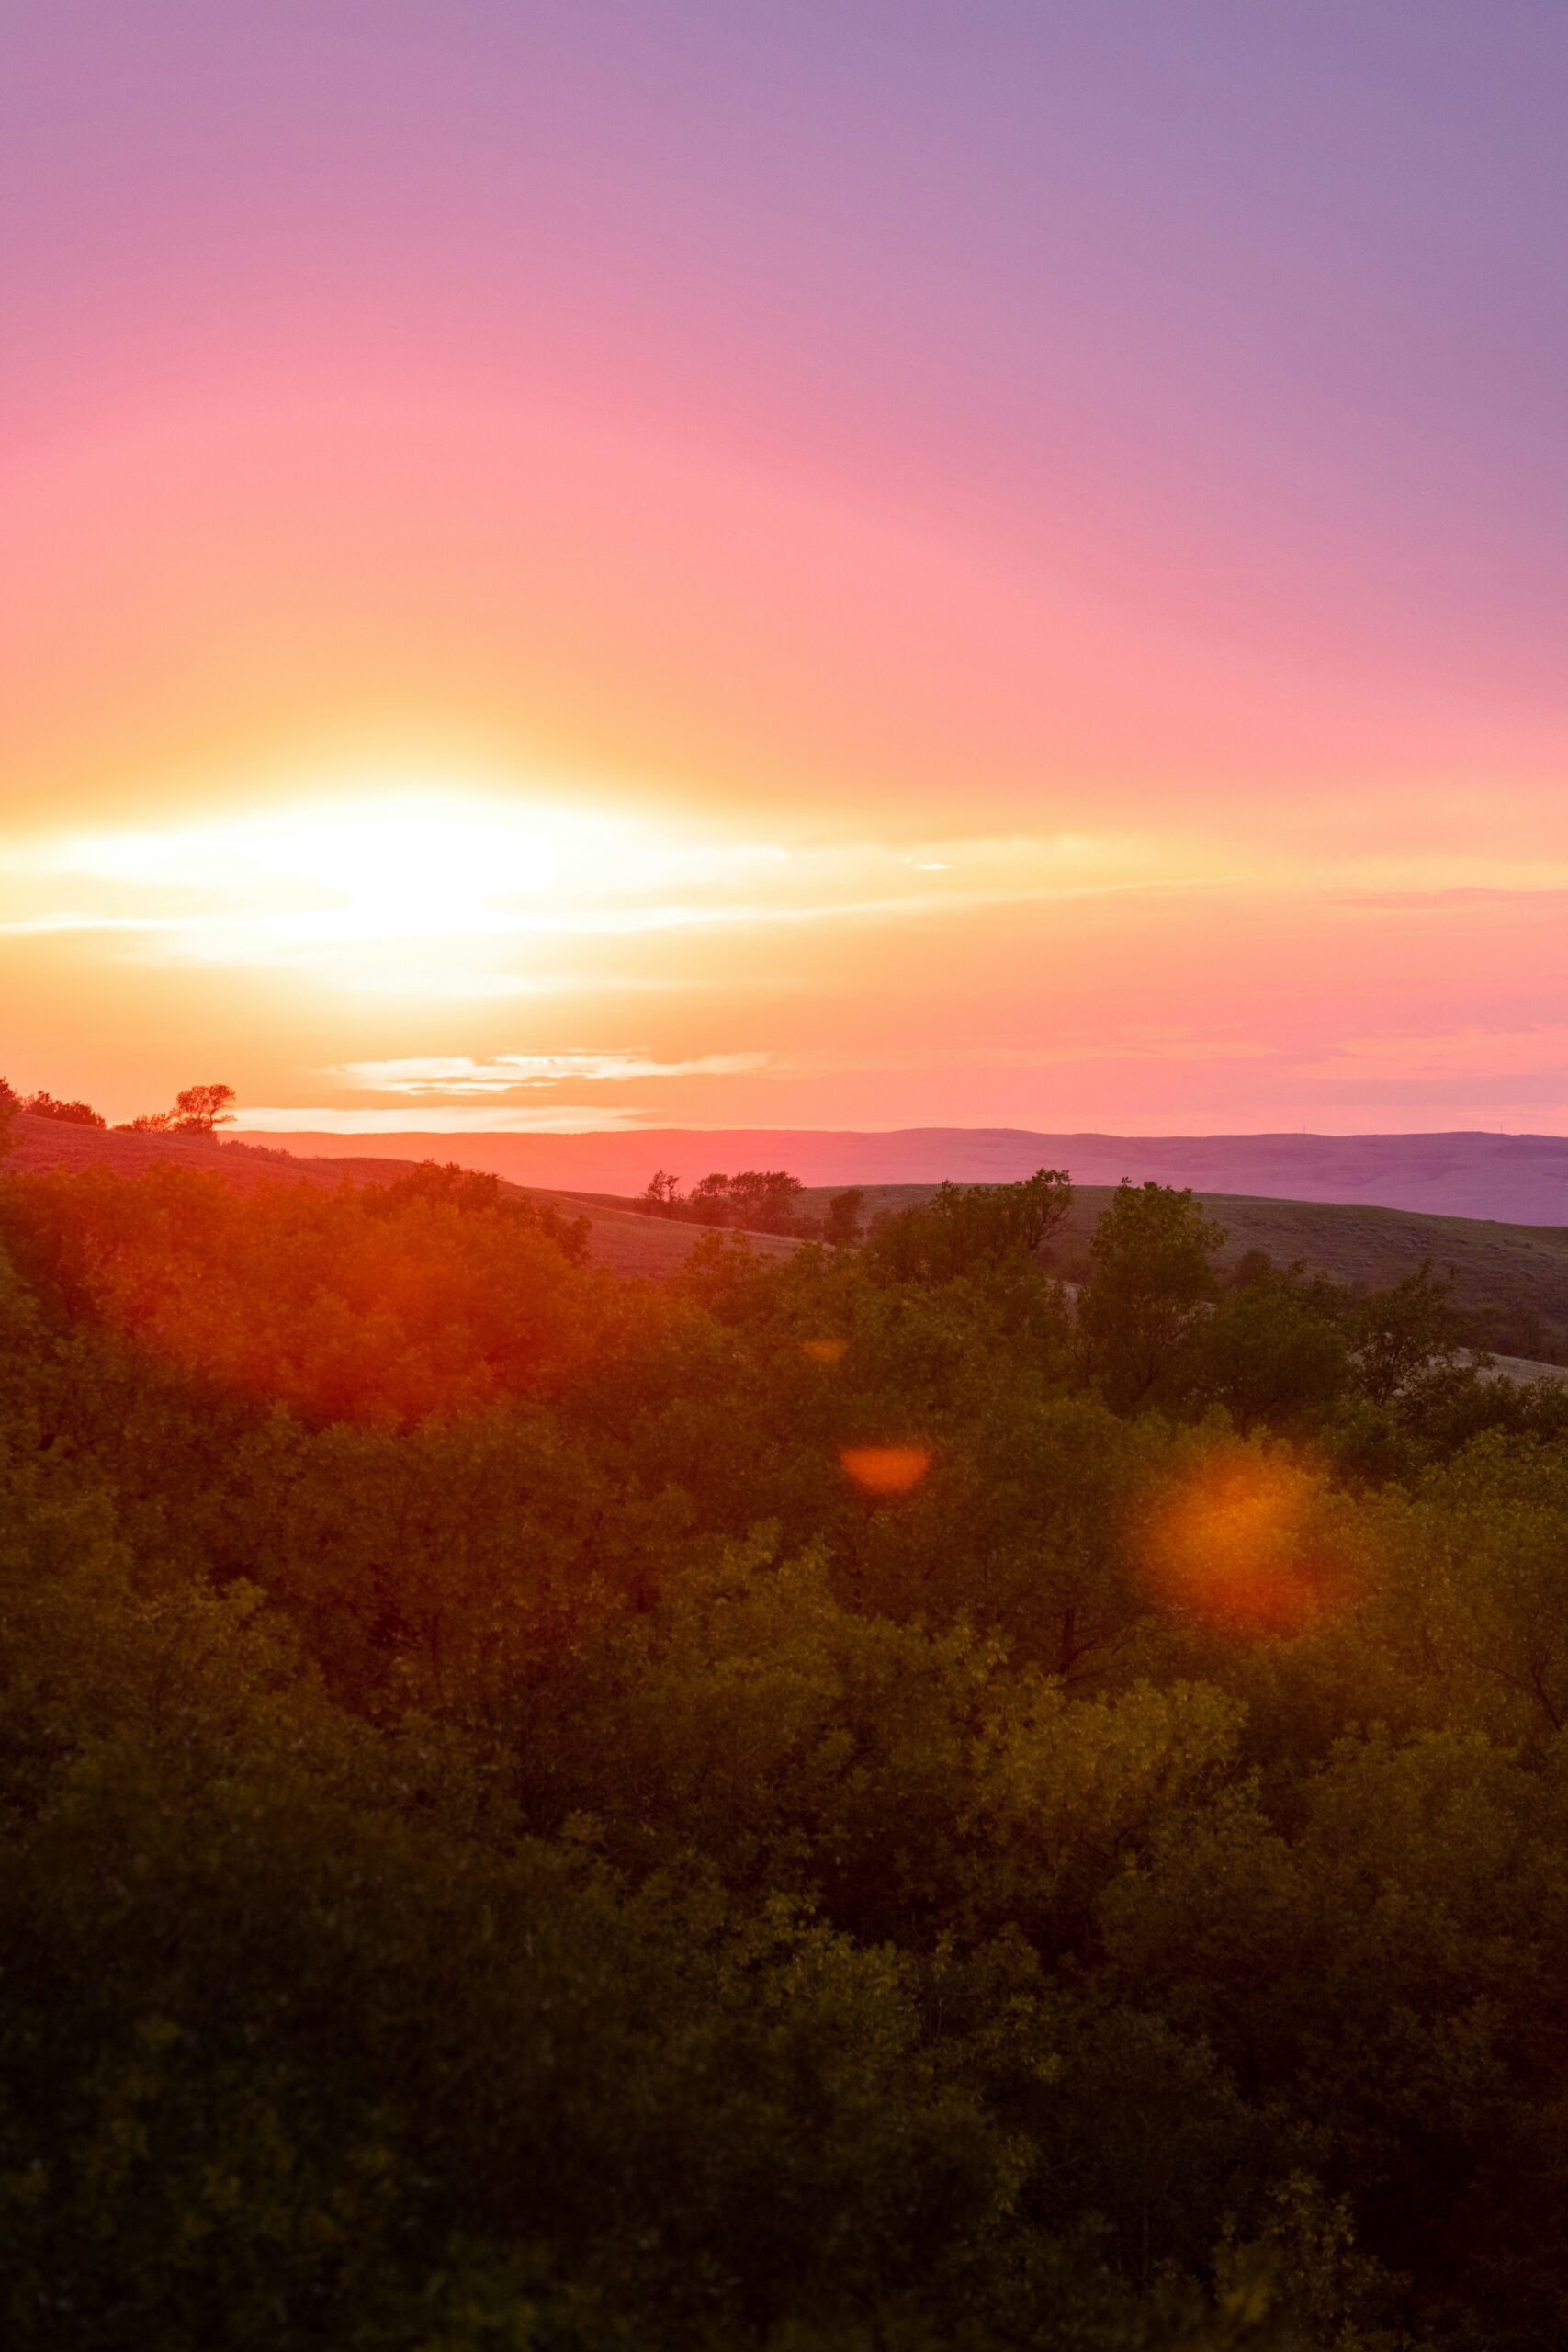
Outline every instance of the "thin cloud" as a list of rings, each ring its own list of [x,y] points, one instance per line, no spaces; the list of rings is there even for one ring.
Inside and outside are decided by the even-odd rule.
[[[615,1083],[704,1076],[732,1076],[762,1068],[768,1057],[759,1053],[716,1054],[664,1062],[634,1052],[572,1049],[554,1053],[494,1055],[479,1061],[467,1056],[403,1057],[344,1063],[323,1074],[350,1088],[422,1098],[458,1095],[502,1095],[568,1083]]]
[[[634,1128],[654,1115],[648,1108],[563,1103],[536,1105],[422,1103],[416,1115],[406,1103],[391,1107],[294,1106],[251,1106],[236,1114],[235,1130],[265,1134],[320,1133],[377,1135],[424,1132],[462,1134],[507,1133],[581,1133]]]

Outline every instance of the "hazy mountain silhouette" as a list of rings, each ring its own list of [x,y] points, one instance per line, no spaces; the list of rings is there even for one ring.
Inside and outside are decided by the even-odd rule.
[[[1377,1205],[1527,1224],[1568,1226],[1568,1137],[1472,1132],[1330,1136],[1304,1134],[1163,1136],[931,1127],[877,1133],[757,1129],[720,1130],[652,1129],[568,1135],[441,1135],[415,1129],[378,1136],[299,1132],[266,1138],[293,1151],[345,1158],[451,1159],[532,1185],[635,1194],[660,1166],[689,1182],[713,1170],[784,1167],[810,1185],[1017,1180],[1041,1165],[1065,1166],[1078,1183],[1114,1183],[1125,1176],[1214,1193]]]

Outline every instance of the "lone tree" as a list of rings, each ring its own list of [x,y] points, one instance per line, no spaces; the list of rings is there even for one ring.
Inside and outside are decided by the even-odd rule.
[[[864,1193],[862,1188],[851,1188],[831,1196],[828,1203],[823,1227],[823,1239],[835,1248],[854,1246],[861,1238],[861,1219],[864,1203]]]
[[[235,1091],[231,1086],[220,1083],[191,1086],[180,1091],[175,1100],[174,1122],[176,1131],[190,1133],[210,1133],[218,1125],[232,1123],[234,1114],[230,1107],[235,1098]]]
[[[1419,1374],[1450,1368],[1457,1360],[1462,1332],[1450,1301],[1456,1277],[1451,1270],[1446,1276],[1434,1273],[1430,1260],[1424,1260],[1419,1269],[1393,1284],[1368,1295],[1352,1319],[1351,1339],[1366,1391],[1376,1404],[1389,1404]]]
[[[120,1131],[154,1132],[209,1135],[220,1125],[231,1123],[234,1114],[228,1106],[235,1100],[235,1089],[221,1083],[190,1086],[178,1092],[173,1110],[138,1116],[122,1124]]]

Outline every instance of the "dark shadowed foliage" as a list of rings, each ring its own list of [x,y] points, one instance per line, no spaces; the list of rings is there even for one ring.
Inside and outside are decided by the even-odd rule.
[[[1440,1283],[1357,1295],[1260,1258],[1221,1277],[1216,1228],[1189,1195],[1130,1187],[1111,1202],[1078,1300],[1042,1265],[1066,1181],[950,1190],[871,1241],[765,1260],[717,1231],[664,1290],[583,1265],[581,1223],[457,1168],[353,1190],[267,1181],[243,1197],[188,1168],[0,1180],[0,2320],[21,2352],[364,2346],[462,2352],[1548,2352],[1568,2312],[1568,2143],[1561,1954],[1568,1936],[1568,1442],[1561,1393],[1511,1387],[1456,1361]]]

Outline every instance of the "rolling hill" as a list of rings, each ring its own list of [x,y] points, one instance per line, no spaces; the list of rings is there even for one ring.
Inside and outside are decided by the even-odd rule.
[[[793,1130],[642,1129],[567,1135],[501,1133],[443,1136],[412,1131],[372,1137],[303,1130],[267,1138],[298,1153],[351,1159],[454,1157],[517,1182],[549,1189],[636,1194],[656,1168],[671,1169],[687,1184],[709,1170],[784,1167],[813,1187],[1016,1181],[1041,1166],[1064,1167],[1084,1186],[1114,1184],[1124,1176],[1230,1195],[1370,1205],[1525,1225],[1568,1227],[1568,1137],[1469,1133],[1416,1135],[1145,1136],[936,1127],[874,1133]]]
[[[1308,1270],[1359,1287],[1380,1287],[1416,1271],[1426,1261],[1454,1275],[1454,1299],[1479,1340],[1508,1355],[1568,1357],[1568,1228],[1438,1216],[1360,1204],[1292,1201],[1206,1192],[1198,1196],[1227,1234],[1219,1262],[1230,1266],[1249,1250],[1263,1250],[1281,1264],[1301,1261]],[[1072,1212],[1055,1238],[1055,1262],[1068,1274],[1082,1271],[1096,1223],[1114,1190],[1110,1185],[1077,1185]],[[866,1187],[864,1216],[919,1203],[936,1189],[930,1185]],[[810,1208],[819,1214],[829,1190],[819,1187],[807,1195]]]
[[[1353,1284],[1373,1286],[1397,1280],[1427,1261],[1455,1272],[1454,1296],[1479,1340],[1509,1356],[1568,1360],[1568,1227],[1439,1216],[1357,1203],[1308,1202],[1204,1190],[1200,1197],[1227,1232],[1222,1263],[1256,1249]],[[411,1148],[403,1156],[380,1150],[325,1157],[221,1140],[93,1129],[23,1115],[17,1123],[17,1147],[0,1169],[110,1167],[130,1175],[166,1160],[217,1171],[242,1191],[277,1178],[324,1184],[388,1181],[424,1159],[457,1159],[468,1167],[487,1164],[478,1143],[626,1142],[627,1138],[456,1137],[415,1131],[400,1139]],[[614,1272],[663,1278],[683,1263],[705,1227],[644,1216],[627,1195],[563,1185],[517,1184],[514,1189],[557,1201],[589,1217],[591,1260]],[[1068,1273],[1077,1269],[1112,1187],[1086,1182],[1077,1185],[1073,1213],[1057,1238],[1056,1262]],[[866,1216],[928,1199],[935,1186],[929,1182],[866,1184]],[[751,1242],[764,1256],[786,1255],[798,1245],[777,1236],[755,1235]],[[808,1188],[805,1205],[818,1215],[835,1185]]]
[[[217,1173],[242,1193],[277,1180],[334,1186],[342,1182],[386,1182],[425,1159],[457,1156],[441,1148],[449,1139],[429,1135],[412,1139],[426,1148],[409,1157],[308,1158],[217,1139],[97,1129],[24,1114],[17,1121],[15,1148],[0,1163],[0,1172],[106,1167],[130,1177],[168,1161]],[[525,1186],[507,1188],[547,1199],[590,1219],[590,1261],[612,1272],[663,1279],[685,1262],[704,1228],[649,1219],[626,1205],[581,1202]],[[753,1248],[765,1256],[787,1254],[797,1245],[776,1236],[750,1236]]]

